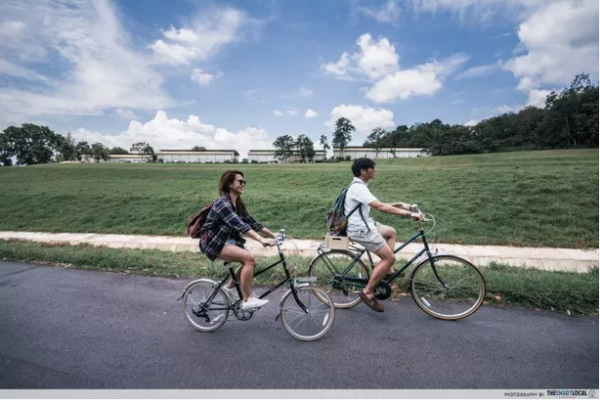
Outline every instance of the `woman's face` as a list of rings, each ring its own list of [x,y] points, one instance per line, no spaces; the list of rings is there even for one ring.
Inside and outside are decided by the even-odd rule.
[[[239,195],[243,193],[244,191],[245,182],[242,175],[238,174],[236,174],[230,188],[233,193],[235,193]]]

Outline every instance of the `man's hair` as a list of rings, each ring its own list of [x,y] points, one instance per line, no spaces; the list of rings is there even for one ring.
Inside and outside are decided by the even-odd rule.
[[[359,177],[360,175],[361,170],[371,168],[375,168],[375,162],[372,160],[368,158],[357,158],[359,159],[355,159],[352,165],[352,171],[355,177]]]

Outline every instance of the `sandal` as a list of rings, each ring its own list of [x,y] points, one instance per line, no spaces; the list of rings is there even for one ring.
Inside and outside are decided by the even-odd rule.
[[[377,312],[384,312],[384,307],[379,304],[375,298],[369,299],[364,292],[361,291],[359,295],[363,302],[372,309]]]

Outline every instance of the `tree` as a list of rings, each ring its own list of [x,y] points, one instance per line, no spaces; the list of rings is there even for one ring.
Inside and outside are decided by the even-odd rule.
[[[77,150],[75,140],[69,132],[66,137],[60,136],[60,141],[59,150],[60,156],[56,158],[65,161],[77,161]]]
[[[91,156],[91,148],[87,141],[81,141],[76,144],[77,156],[77,160],[80,161],[88,161]]]
[[[367,140],[364,144],[365,147],[370,147],[375,148],[376,154],[376,159],[378,156],[378,154],[383,146],[382,145],[389,133],[384,129],[380,127],[376,127],[378,128],[374,128],[367,138]]]
[[[104,160],[104,161],[108,160],[108,157],[110,153],[108,148],[103,145],[102,143],[97,142],[93,144],[92,145],[90,151],[91,155],[96,162],[100,162],[100,160]]]
[[[206,151],[207,149],[205,147],[201,146],[194,146],[192,149],[192,151]]]
[[[330,149],[326,135],[321,135],[319,144],[320,143],[325,153]],[[326,153],[325,155],[326,157]]]
[[[312,140],[305,135],[301,134],[297,138],[295,146],[299,153],[302,162],[311,161],[314,159],[315,152],[314,147]]]
[[[111,154],[129,154],[129,152],[127,150],[120,147],[114,147],[109,150],[110,155]]]
[[[147,142],[139,142],[132,144],[130,151],[131,153],[135,153],[140,154],[147,156],[148,161],[154,160],[156,157],[154,150]]]
[[[352,137],[352,134],[356,129],[351,123],[349,119],[342,117],[336,121],[336,128],[333,133],[333,137],[332,144],[334,148],[341,148],[341,154],[343,157],[344,150],[351,141]]]
[[[273,143],[273,147],[276,149],[275,156],[276,157],[283,160],[293,155],[294,147],[297,145],[293,138],[289,135],[279,136]]]
[[[9,162],[8,160],[15,156],[18,165],[31,165],[51,162],[59,151],[61,144],[65,138],[44,126],[39,126],[34,124],[24,123],[21,127],[9,126],[2,133],[0,140],[0,161],[5,165],[12,164],[12,160]]]

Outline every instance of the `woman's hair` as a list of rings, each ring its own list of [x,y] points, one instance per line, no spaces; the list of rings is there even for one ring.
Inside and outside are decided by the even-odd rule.
[[[220,179],[219,186],[219,194],[222,196],[230,193],[231,187],[235,179],[236,175],[244,176],[242,172],[237,170],[227,170],[223,172],[223,173]],[[246,208],[245,204],[242,199],[241,195],[237,197],[236,204],[236,212],[245,212]]]

